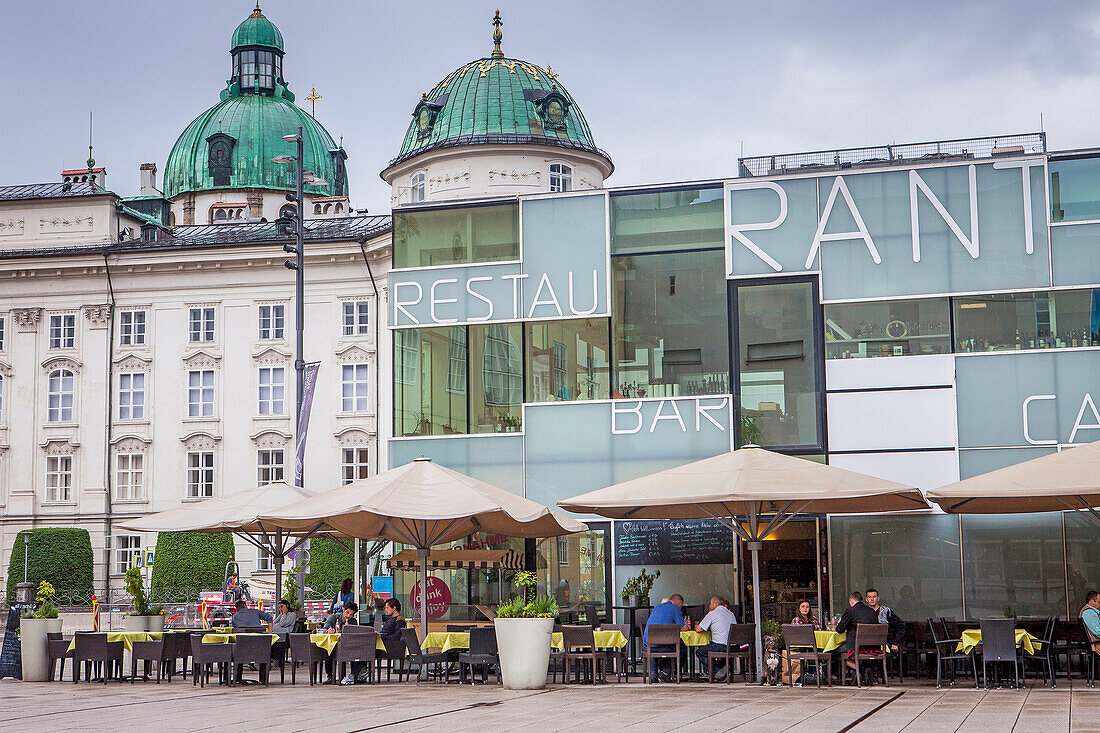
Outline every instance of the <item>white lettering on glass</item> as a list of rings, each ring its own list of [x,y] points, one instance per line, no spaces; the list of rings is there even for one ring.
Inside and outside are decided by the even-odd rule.
[[[513,303],[512,318],[516,319],[520,319],[520,308],[519,281],[530,276],[524,273],[519,274],[510,274],[502,275],[500,278],[506,280],[511,279],[513,282]]]
[[[725,427],[707,412],[713,410],[724,410],[727,408],[728,398],[722,397],[717,405],[704,405],[701,399],[696,399],[696,432],[701,431],[701,425],[700,418],[705,418],[721,431],[725,431]]]
[[[473,277],[468,279],[466,285],[466,291],[472,296],[482,301],[488,306],[488,310],[485,316],[476,318],[471,315],[468,316],[470,321],[487,321],[492,319],[494,312],[494,305],[491,299],[473,290],[472,286],[474,282],[492,281],[493,277],[483,276],[481,277]]]
[[[779,272],[783,270],[782,265],[746,236],[743,232],[750,231],[759,231],[773,229],[779,226],[785,221],[788,211],[788,204],[786,192],[779,184],[768,181],[749,183],[737,184],[730,187],[731,193],[730,210],[730,230],[733,237],[775,271]],[[732,191],[760,190],[765,189],[774,191],[779,196],[779,214],[773,221],[757,223],[739,224],[733,221]]]
[[[643,419],[641,414],[642,402],[638,401],[633,403],[628,403],[620,401],[614,401],[610,403],[611,407],[611,420],[612,434],[633,434],[637,433],[641,430],[643,423]],[[630,429],[619,428],[618,416],[628,414],[633,415],[636,419],[636,425]],[[627,407],[628,404],[634,404],[632,408]]]
[[[979,254],[978,217],[976,179],[976,166],[968,165],[969,181],[970,227],[970,238],[965,236],[958,224],[916,170],[909,170],[909,186],[912,240],[912,254],[914,262],[919,262],[921,257],[918,212],[918,189],[923,192],[929,201],[973,259],[977,259]]]
[[[675,401],[669,400],[662,400],[658,403],[658,407],[651,424],[649,432],[654,433],[659,420],[675,420],[679,425],[682,432],[686,433],[687,429]],[[663,410],[666,403],[671,406],[673,414],[669,415],[664,415]]]
[[[411,313],[403,306],[412,306],[420,303],[423,296],[423,291],[421,285],[413,280],[409,282],[395,282],[393,287],[395,314],[404,313],[414,325],[421,322]],[[402,301],[398,294],[401,287],[412,287],[416,289],[417,293],[416,299],[411,301]]]
[[[435,323],[454,323],[459,320],[456,318],[442,318],[437,315],[436,306],[442,304],[456,303],[459,301],[455,298],[441,298],[437,297],[436,292],[437,287],[444,284],[457,284],[457,279],[453,278],[448,278],[435,281],[430,287],[430,300],[429,307],[431,319]]]
[[[543,305],[552,305],[556,310],[559,317],[564,315],[552,285],[551,285],[548,274],[543,273],[527,316],[528,320],[532,317],[536,308]],[[542,295],[544,287],[549,291],[549,299],[543,300]]]
[[[1089,393],[1085,393],[1075,422],[1069,438],[1069,443],[1074,443],[1076,434],[1079,430],[1100,429],[1100,415]],[[1089,409],[1095,422],[1092,424],[1082,424],[1082,419],[1085,414],[1086,407]]]
[[[598,270],[593,268],[592,306],[589,310],[580,311],[575,304],[574,291],[574,274],[571,270],[568,275],[569,306],[570,310],[573,315],[582,316],[589,315],[595,312],[598,306]]]
[[[819,221],[805,264],[805,269],[811,269],[820,248],[821,243],[827,241],[842,241],[856,239],[863,240],[875,264],[881,264],[881,257],[847,186],[843,176],[837,176],[832,187]],[[857,231],[826,234],[824,232],[831,215],[833,207],[836,201],[838,192],[842,195],[856,225]]]
[[[1031,402],[1043,400],[1056,400],[1056,395],[1033,395],[1028,397],[1024,400],[1022,405],[1023,425],[1023,432],[1024,438],[1029,444],[1038,445],[1057,445],[1058,441],[1057,439],[1048,440],[1033,438],[1030,432],[1029,425],[1029,406]]]
[[[1044,164],[1042,160],[1032,160],[1005,162],[994,162],[993,169],[1006,169],[1017,168],[1021,169],[1023,195],[1023,215],[1025,242],[1025,252],[1030,255],[1034,253],[1034,239],[1032,209],[1032,198],[1030,178],[1030,167],[1042,167]]]

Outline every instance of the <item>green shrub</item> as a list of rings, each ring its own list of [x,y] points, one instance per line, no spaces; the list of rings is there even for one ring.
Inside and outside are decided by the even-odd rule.
[[[234,559],[234,546],[230,533],[168,532],[160,532],[157,541],[151,583],[154,598],[158,589],[167,588],[193,588],[190,598],[196,601],[199,590],[220,590],[223,584],[226,564]]]
[[[47,580],[55,589],[79,591],[90,596],[93,585],[93,555],[88,530],[76,528],[37,528],[29,531],[31,539],[30,545],[26,550],[28,565],[27,580],[37,586]],[[29,530],[24,530],[17,535],[11,549],[6,588],[9,598],[15,598],[15,585],[24,579],[24,536]]]
[[[326,538],[311,538],[310,543],[310,571],[306,576],[306,585],[316,590],[323,586],[334,585],[338,586],[347,578],[353,577],[354,569],[354,558],[352,553],[346,548],[334,540]]]

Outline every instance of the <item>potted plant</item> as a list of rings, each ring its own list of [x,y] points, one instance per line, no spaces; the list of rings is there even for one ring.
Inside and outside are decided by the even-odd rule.
[[[660,577],[660,569],[653,574],[648,574],[644,567],[638,576],[631,577],[625,583],[620,595],[628,606],[639,607],[650,606],[649,596],[656,579]]]
[[[513,582],[521,591],[520,595],[499,607],[494,622],[503,686],[508,689],[545,689],[553,627],[559,610],[556,601],[551,597],[534,595],[537,578],[534,572],[518,572]]]
[[[140,569],[133,567],[126,571],[124,589],[131,599],[132,610],[123,620],[125,631],[137,631],[154,632],[163,631],[164,625],[164,612],[162,608],[150,606],[148,596],[144,587],[144,579]]]
[[[55,592],[53,585],[47,581],[42,581],[38,586],[35,599],[37,606],[33,612],[25,612],[20,622],[20,631],[22,674],[22,679],[26,681],[47,681],[49,677],[49,663],[47,647],[47,632],[60,633],[62,628],[62,621],[53,603]]]

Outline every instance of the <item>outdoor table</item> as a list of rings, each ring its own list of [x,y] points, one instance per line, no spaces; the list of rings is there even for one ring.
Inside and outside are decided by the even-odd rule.
[[[980,629],[969,629],[961,632],[960,636],[961,640],[955,650],[968,654],[977,646],[981,644],[982,635]],[[1017,646],[1022,648],[1027,654],[1034,654],[1037,647],[1041,646],[1041,641],[1032,636],[1023,629],[1015,628],[1015,641]]]
[[[327,655],[331,655],[332,652],[336,647],[340,638],[341,634],[337,633],[330,634],[320,633],[310,633],[310,642],[324,651]],[[386,651],[385,645],[381,637],[377,637],[376,648],[379,651]]]
[[[108,643],[118,642],[121,641],[126,651],[132,651],[134,641],[155,641],[163,638],[163,632],[124,631],[122,632],[96,632],[106,634]],[[75,650],[75,636],[68,646],[67,651],[71,652]]]
[[[831,652],[841,647],[846,642],[846,634],[830,630],[815,630],[815,641],[818,648],[821,652]]]
[[[629,627],[629,632],[628,636],[629,642],[629,660],[631,671],[636,673],[637,669],[638,657],[637,653],[641,637],[641,633],[637,630],[636,617],[636,612],[641,609],[644,610],[651,610],[653,606],[641,606],[613,605],[612,609],[624,611],[625,620]]]
[[[427,635],[422,644],[423,649],[438,648],[444,652],[454,649],[468,649],[470,642],[470,632],[434,632]],[[621,648],[626,646],[628,642],[627,637],[617,630],[604,631],[596,629],[593,633],[596,649]],[[563,649],[563,634],[558,632],[551,635],[551,647],[559,651]]]
[[[280,638],[280,634],[270,633],[261,634],[255,633],[244,633],[240,634],[226,633],[206,633],[201,640],[202,643],[233,643],[238,636],[268,636],[270,639],[273,646]]]

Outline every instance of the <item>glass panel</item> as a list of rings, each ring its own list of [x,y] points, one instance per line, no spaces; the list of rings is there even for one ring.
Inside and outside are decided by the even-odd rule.
[[[1096,551],[1097,527],[1089,518],[1076,512],[1066,512],[1064,516],[1065,546],[1069,593],[1067,618],[1076,618],[1084,604],[1086,592],[1100,588],[1100,556]]]
[[[940,514],[923,515],[857,516],[834,516],[829,518],[832,613],[843,613],[849,592],[873,587],[879,590],[883,605],[890,606],[904,621],[918,623],[930,617],[947,617],[962,618],[962,587],[958,517]]]
[[[562,609],[578,603],[594,603],[602,617],[606,609],[605,538],[607,530],[587,531],[539,542],[538,574],[539,590],[553,596]]]
[[[1053,222],[1092,220],[1100,219],[1100,157],[1072,160],[1049,160],[1048,167],[1050,174],[1051,218]]]
[[[413,267],[513,260],[519,258],[518,208],[516,204],[394,213],[394,267]]]
[[[965,296],[953,299],[955,317],[956,351],[963,352],[1055,348],[1100,345],[1100,290],[1085,290]]]
[[[521,424],[523,395],[522,328],[521,324],[493,324],[480,326],[471,326],[469,330],[470,362],[470,388],[471,432],[484,433],[518,431]]]
[[[757,443],[766,447],[787,446],[816,446],[820,444],[816,363],[815,317],[816,301],[813,285],[809,282],[786,283],[742,286],[737,289],[740,386],[738,397],[741,415],[741,441]]]
[[[613,306],[616,368],[615,381],[616,397],[657,397],[729,393],[729,363],[726,282],[723,273],[724,252],[714,251],[612,258],[614,285]]]
[[[826,359],[938,354],[951,353],[950,316],[948,298],[920,300],[886,301],[828,305],[824,307]]]
[[[465,331],[461,328],[441,327],[413,331],[403,330],[395,331],[395,374],[400,376],[394,388],[394,406],[395,436],[468,433],[466,385],[456,383],[451,373],[456,351],[460,360],[465,358]]]
[[[609,386],[608,319],[578,319],[560,321],[527,323],[527,400],[531,402],[609,399]]]
[[[674,190],[611,196],[611,254],[637,253],[704,248],[720,248],[724,247],[723,204],[723,193],[721,188],[696,190]]]
[[[976,619],[991,617],[1049,615],[1061,615],[1066,609],[1066,569],[1064,565],[1061,518],[1057,513],[989,515],[968,515],[961,517],[962,525],[965,594],[967,617]]]

